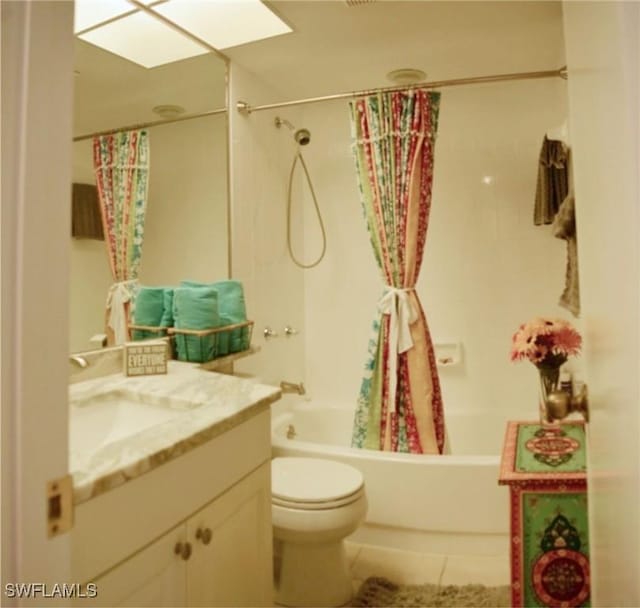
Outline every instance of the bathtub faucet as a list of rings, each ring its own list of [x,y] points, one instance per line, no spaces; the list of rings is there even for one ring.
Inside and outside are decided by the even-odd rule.
[[[306,394],[306,391],[302,382],[296,383],[285,381],[281,381],[280,386],[283,393],[296,393],[300,395]]]

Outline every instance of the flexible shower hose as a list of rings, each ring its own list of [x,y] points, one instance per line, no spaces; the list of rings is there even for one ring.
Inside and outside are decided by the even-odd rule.
[[[306,164],[299,149],[298,149],[294,158],[290,172],[288,188],[287,215],[287,243],[289,254],[293,262],[301,268],[306,269],[312,268],[318,265],[322,260],[326,251],[326,232],[314,189]],[[292,195],[292,187],[294,172],[299,159],[304,170],[311,193],[321,229],[323,242],[322,246],[322,250],[318,259],[309,264],[304,264],[297,259],[293,251],[291,243],[291,217]]]

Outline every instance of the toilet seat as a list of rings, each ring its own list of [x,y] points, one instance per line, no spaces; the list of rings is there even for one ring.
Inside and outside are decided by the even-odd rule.
[[[351,504],[364,496],[364,488],[362,488],[355,493],[347,497],[340,499],[329,501],[322,501],[311,503],[292,500],[286,500],[272,496],[272,505],[275,505],[291,509],[310,510],[336,509]]]
[[[298,457],[279,457],[272,460],[272,504],[288,508],[306,510],[333,509],[348,505],[360,499],[364,494],[364,480],[361,472],[352,466],[329,460]]]

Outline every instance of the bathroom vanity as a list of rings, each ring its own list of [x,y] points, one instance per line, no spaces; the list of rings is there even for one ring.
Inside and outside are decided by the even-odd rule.
[[[511,532],[511,574],[512,606],[590,606],[589,540],[588,535],[586,467],[586,440],[583,422],[572,422],[550,425],[528,422],[508,422],[499,482],[510,488]]]
[[[204,371],[191,364],[170,361],[168,375],[131,378],[118,374],[74,384],[70,390],[70,464],[74,488],[74,523],[71,533],[73,581],[96,584],[97,592],[91,606],[272,606],[272,541],[270,471],[270,404],[280,398],[280,390],[231,376]]]

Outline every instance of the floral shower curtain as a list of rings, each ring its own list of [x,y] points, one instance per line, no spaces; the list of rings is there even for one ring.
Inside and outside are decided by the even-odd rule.
[[[134,130],[95,137],[93,141],[93,159],[105,237],[111,270],[114,282],[108,293],[106,307],[106,329],[110,344],[120,344],[128,339],[128,318],[130,302],[134,296],[142,250],[148,187],[149,163],[149,140],[147,130]]]
[[[381,92],[350,102],[351,127],[361,200],[376,261],[381,270],[385,288],[378,305],[378,314],[373,323],[366,364],[355,415],[352,444],[360,448],[417,453],[442,453],[446,441],[441,394],[433,347],[424,313],[414,287],[420,270],[430,213],[434,151],[440,94],[423,90],[396,92]]]

